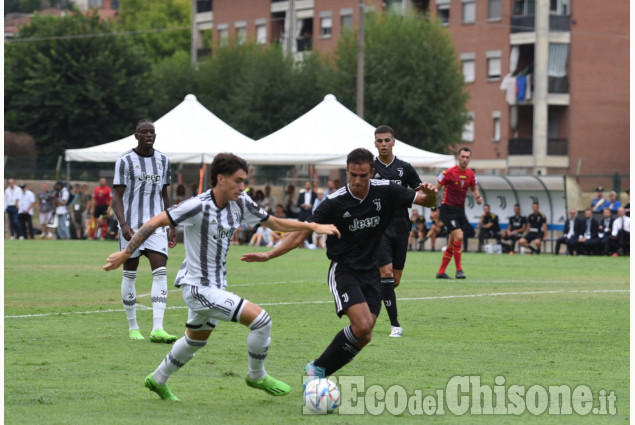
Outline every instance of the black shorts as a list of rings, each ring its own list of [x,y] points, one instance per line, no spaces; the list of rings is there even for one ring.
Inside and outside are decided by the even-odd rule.
[[[440,221],[444,223],[448,230],[448,234],[457,229],[463,230],[468,222],[465,213],[465,209],[462,207],[456,207],[442,204],[439,210],[439,217]]]
[[[107,216],[108,206],[109,205],[95,205],[94,208],[93,212],[93,216],[94,218],[98,218],[102,216]]]
[[[378,253],[378,261],[380,266],[384,266],[388,264],[392,264],[393,269],[399,270],[403,270],[405,265],[408,243],[408,235],[404,235],[394,236],[384,233],[381,240]]]
[[[336,312],[340,318],[350,306],[366,302],[371,313],[378,317],[381,307],[380,275],[378,268],[367,270],[356,270],[347,265],[331,262],[328,278],[329,288],[335,300]]]
[[[543,236],[544,235],[540,232],[530,232],[523,238],[528,242],[530,242],[537,239],[537,240],[541,241]]]

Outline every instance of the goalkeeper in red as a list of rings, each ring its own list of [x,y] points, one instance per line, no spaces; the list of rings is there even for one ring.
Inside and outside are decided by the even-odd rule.
[[[445,271],[453,257],[456,264],[456,279],[465,279],[466,276],[462,269],[461,262],[464,226],[468,224],[465,214],[465,198],[469,187],[478,205],[482,204],[482,198],[478,191],[476,178],[474,172],[468,168],[471,157],[471,152],[470,148],[462,147],[459,152],[458,158],[459,164],[444,171],[439,176],[436,186],[437,190],[444,186],[445,188],[440,209],[440,220],[447,226],[449,234],[448,245],[444,253],[439,271],[436,275],[436,279],[452,279]]]

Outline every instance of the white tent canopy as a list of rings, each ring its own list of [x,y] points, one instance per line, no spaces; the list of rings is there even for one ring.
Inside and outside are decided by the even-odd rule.
[[[235,153],[242,156],[251,164],[292,165],[310,163],[316,165],[345,167],[347,153],[362,146],[375,154],[374,135],[375,128],[337,101],[334,95],[330,94],[325,96],[324,100],[311,110],[283,128],[257,141],[254,150],[250,153],[231,150]],[[455,165],[455,158],[451,155],[433,153],[413,147],[397,140],[393,151],[395,155],[417,167],[447,168]]]
[[[164,116],[154,122],[157,135],[155,148],[169,157],[172,163],[210,163],[215,155],[220,152],[232,151],[238,153],[253,151],[255,144],[254,140],[238,132],[220,119],[198,102],[195,95],[189,93],[182,102]],[[82,149],[69,149],[65,151],[65,161],[106,162],[114,162],[125,152],[132,148],[136,147],[138,143],[133,134],[125,138],[113,142]]]

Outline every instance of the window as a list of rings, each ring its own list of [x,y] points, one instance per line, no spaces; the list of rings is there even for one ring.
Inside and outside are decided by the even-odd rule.
[[[246,40],[246,22],[244,21],[239,21],[241,22],[236,22],[235,27],[236,25],[236,38],[238,45],[242,45],[245,44]]]
[[[267,34],[266,19],[262,19],[262,20],[259,19],[255,21],[256,29],[256,43],[259,44],[266,44],[267,42]]]
[[[332,33],[332,16],[330,11],[326,12],[320,12],[320,37],[325,38],[330,38]]]
[[[501,126],[500,122],[501,112],[499,111],[493,111],[492,115],[493,119],[493,139],[491,139],[495,142],[499,142],[501,139]]]
[[[465,83],[471,83],[475,81],[475,53],[465,53],[460,55],[460,59],[462,64],[462,71],[464,75],[464,79]]]
[[[437,6],[437,16],[443,25],[448,25],[449,23],[450,15],[450,11],[449,4],[442,4]]]
[[[502,55],[501,51],[486,51],[487,65],[487,79],[500,79],[501,73],[501,55]]]
[[[462,140],[466,142],[473,142],[474,140],[474,113],[472,112],[467,113],[469,121],[465,124],[462,135]]]
[[[219,24],[218,27],[218,45],[221,47],[226,47],[228,44],[229,33],[228,32],[228,25],[226,24]]]
[[[474,23],[476,20],[476,5],[475,0],[463,0],[462,5],[462,23]]]
[[[340,22],[341,30],[348,29],[352,29],[353,27],[353,10],[349,8],[350,9],[341,9],[340,12]]]
[[[501,0],[488,0],[488,20],[500,20],[502,16],[501,7]]]

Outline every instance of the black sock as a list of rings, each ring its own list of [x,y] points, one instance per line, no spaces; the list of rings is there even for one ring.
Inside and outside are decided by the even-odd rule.
[[[326,376],[328,376],[332,374],[348,363],[361,351],[353,345],[359,340],[354,336],[350,326],[348,326],[342,330],[335,336],[333,340],[323,353],[314,361],[314,365],[325,368]]]
[[[397,309],[396,296],[394,286],[394,278],[382,278],[381,281],[382,297],[391,325],[396,327],[400,327],[397,317],[398,316]]]

